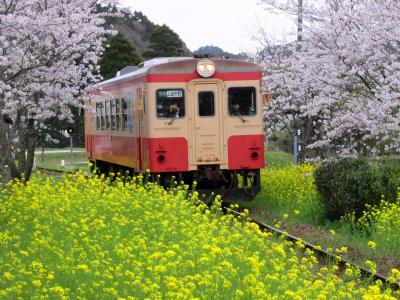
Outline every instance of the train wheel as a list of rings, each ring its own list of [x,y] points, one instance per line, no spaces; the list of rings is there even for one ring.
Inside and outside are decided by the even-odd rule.
[[[249,172],[243,175],[243,190],[248,196],[253,197],[257,195],[260,191],[260,172],[261,171],[257,170],[255,171]]]
[[[96,161],[96,169],[98,174],[100,175],[102,174],[107,175],[107,166],[104,162],[100,161]]]

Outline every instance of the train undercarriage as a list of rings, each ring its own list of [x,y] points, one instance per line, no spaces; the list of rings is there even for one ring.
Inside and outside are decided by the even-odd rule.
[[[250,200],[260,192],[260,169],[250,170],[246,169],[240,170],[221,170],[218,165],[205,165],[197,167],[199,170],[182,172],[170,172],[150,173],[149,178],[152,182],[157,182],[167,189],[171,188],[182,182],[189,186],[189,190],[194,190],[198,192],[200,198],[207,202],[211,201],[215,195],[221,195],[224,202],[233,202],[246,200]],[[129,174],[131,176],[138,174],[134,169],[123,166],[97,160],[96,162],[92,162],[93,168],[99,173],[107,175],[111,173]]]

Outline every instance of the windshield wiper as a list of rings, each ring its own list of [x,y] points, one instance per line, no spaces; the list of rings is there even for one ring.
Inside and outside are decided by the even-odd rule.
[[[170,121],[169,120],[168,125],[172,125],[173,122],[178,118],[179,118],[179,117],[178,113],[173,116],[175,117],[172,117]]]
[[[247,120],[243,118],[243,116],[238,112],[234,113],[240,118],[243,123],[247,122]]]

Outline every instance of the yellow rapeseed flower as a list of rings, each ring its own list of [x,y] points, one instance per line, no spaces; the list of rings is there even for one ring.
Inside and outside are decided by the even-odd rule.
[[[376,248],[376,243],[372,241],[368,241],[368,245],[371,249],[375,250]]]

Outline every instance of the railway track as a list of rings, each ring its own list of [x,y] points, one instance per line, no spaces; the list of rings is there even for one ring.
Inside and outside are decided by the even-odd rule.
[[[400,290],[400,285],[397,283],[391,283],[387,277],[379,273],[372,273],[370,270],[351,261],[338,256],[339,255],[334,254],[303,240],[302,239],[269,225],[250,218],[252,222],[258,225],[260,229],[266,231],[271,232],[277,235],[283,236],[289,241],[294,243],[299,242],[304,245],[305,249],[309,249],[313,251],[318,257],[322,259],[336,261],[341,271],[342,270],[346,269],[346,265],[350,265],[359,269],[362,276],[366,278],[371,278],[375,281],[377,280],[381,280],[383,284],[388,286],[394,290]],[[223,205],[223,210],[227,213],[233,214],[238,217],[244,215],[237,211]]]
[[[51,175],[57,175],[70,174],[74,174],[77,172],[63,170],[53,169],[38,167],[36,167],[35,171],[39,171],[39,172]]]

